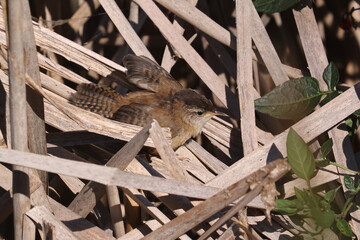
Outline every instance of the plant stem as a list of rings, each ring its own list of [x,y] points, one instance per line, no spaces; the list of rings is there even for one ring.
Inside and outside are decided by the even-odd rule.
[[[306,179],[306,182],[309,190],[312,194],[312,188],[311,187],[310,180],[308,179]]]
[[[323,95],[332,94],[330,93],[334,92],[334,90],[330,90],[326,91],[320,91],[320,94]]]
[[[348,212],[353,204],[353,202],[352,201],[355,195],[353,195],[349,198],[348,198],[346,202],[342,211],[341,216],[344,219],[345,218]]]
[[[329,162],[329,164],[333,165],[349,172],[355,174],[359,174],[359,172],[349,169],[337,163],[333,162]]]
[[[341,214],[342,218],[345,218],[348,212],[354,203],[353,202],[354,197],[356,196],[359,191],[358,189],[357,191],[353,192],[351,192],[350,197],[349,197],[344,205],[343,209]]]
[[[318,206],[319,208],[318,203],[315,199],[317,198],[315,198],[315,194],[314,194],[310,183],[310,179],[306,179],[306,182],[308,187],[309,193],[310,191],[311,199],[315,200],[313,201],[318,209]]]

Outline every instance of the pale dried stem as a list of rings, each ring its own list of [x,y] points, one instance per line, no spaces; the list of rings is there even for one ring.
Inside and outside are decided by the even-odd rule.
[[[179,163],[179,161],[176,156],[174,151],[171,147],[166,141],[163,134],[160,126],[156,120],[152,120],[154,121],[151,124],[151,128],[149,129],[150,135],[154,142],[154,144],[159,154],[166,166],[168,171],[173,179],[176,179],[182,181],[189,182],[193,182],[193,180],[191,176],[183,169]]]
[[[24,59],[23,32],[23,26],[18,22],[22,22],[23,12],[23,6],[24,2],[20,1],[8,1],[8,19],[9,53],[9,77],[10,86],[9,93],[11,144],[11,148],[21,151],[28,151],[28,147],[26,101],[25,74]],[[24,235],[33,238],[35,237],[30,235],[32,226],[25,223],[29,223],[24,220],[24,214],[30,209],[29,176],[29,169],[19,166],[13,166],[13,197],[14,219],[14,238],[17,240],[22,240]]]
[[[252,192],[260,191],[268,176],[272,177],[277,180],[291,169],[285,160],[278,160],[270,164],[254,173],[224,189],[195,207],[189,210],[185,213],[179,216],[155,231],[147,235],[144,239],[174,239],[197,225],[240,197],[247,193],[250,189],[250,183],[258,183],[257,187],[244,197],[239,203],[240,207],[244,207],[251,199],[257,195]],[[276,177],[272,172],[276,172]]]
[[[146,47],[132,27],[120,9],[117,5],[115,1],[111,0],[99,0],[102,6],[109,16],[119,31],[122,36],[130,47],[134,52],[137,55],[143,55],[153,60],[155,60],[154,59],[151,54]]]
[[[27,108],[28,143],[29,151],[35,153],[46,155],[47,152],[46,147],[46,138],[44,114],[44,104],[42,95],[27,86],[26,90]],[[30,7],[27,1],[23,3],[23,40],[25,59],[25,71],[34,81],[39,86],[41,85],[40,78],[39,66],[37,57],[37,53],[33,28],[31,21]],[[43,184],[44,191],[42,196],[39,196],[43,202],[47,202],[46,195],[48,188],[48,174],[45,172],[36,172]],[[44,205],[49,205],[48,203],[44,203]]]
[[[115,186],[106,186],[106,190],[108,201],[111,216],[114,229],[114,234],[116,238],[118,238],[126,234],[125,230],[123,218],[122,216],[121,205],[118,188]]]
[[[255,17],[251,16],[254,14],[251,10],[252,5],[251,1],[245,0],[240,1],[236,0],[236,7],[237,49],[237,82],[240,107],[240,123],[242,144],[244,156],[255,150],[258,146],[256,134],[254,100],[254,95],[252,94],[253,86],[252,61],[251,55],[252,43],[252,26],[248,24]]]
[[[54,173],[67,175],[83,179],[92,180],[99,183],[107,185],[115,185],[121,187],[134,188],[138,188],[150,191],[161,192],[201,199],[207,199],[219,191],[219,188],[205,186],[203,185],[156,177],[152,177],[125,172],[117,168],[106,166],[101,166],[94,164],[84,163],[66,159],[53,157],[49,157],[45,156],[5,149],[0,149],[0,162],[29,167]],[[85,198],[88,202],[91,199]],[[55,168],[52,166],[58,166]]]
[[[94,11],[100,7],[100,4],[98,0],[85,0],[71,17],[68,23],[70,26],[74,31],[74,32],[78,32],[84,25],[88,20],[89,16],[91,15],[92,11]]]
[[[68,208],[76,213],[82,215],[83,217],[87,216],[92,209],[95,205],[97,201],[105,194],[105,189],[101,184],[94,182],[88,182],[85,186],[81,191],[70,204]],[[149,136],[149,131],[150,125],[145,127],[132,139],[111,158],[106,165],[113,167],[117,167],[123,171],[134,158],[138,153],[143,146],[146,140]]]

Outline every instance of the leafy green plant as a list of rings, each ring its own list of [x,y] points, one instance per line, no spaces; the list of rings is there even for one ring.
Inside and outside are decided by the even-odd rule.
[[[354,203],[354,198],[360,190],[360,180],[357,188],[355,188],[354,180],[349,176],[345,174],[345,185],[351,193],[351,194],[341,212],[337,214],[332,208],[332,203],[335,199],[335,195],[341,186],[335,189],[329,190],[323,197],[313,192],[310,181],[316,170],[315,168],[316,162],[323,162],[327,160],[326,165],[331,163],[327,159],[327,157],[331,150],[333,143],[331,139],[330,139],[321,146],[322,159],[316,161],[313,155],[302,138],[291,128],[288,133],[286,145],[289,164],[291,165],[292,169],[296,176],[305,180],[308,188],[301,190],[295,187],[295,198],[290,200],[286,199],[278,199],[276,208],[280,213],[300,219],[299,223],[304,224],[310,219],[316,224],[309,230],[304,228],[304,232],[313,236],[321,235],[325,229],[329,229],[340,231],[344,236],[352,237],[353,234],[349,225],[345,218],[351,207]]]
[[[335,89],[335,87],[338,83],[339,79],[339,74],[335,65],[332,61],[324,70],[323,77],[327,84],[329,90],[324,92],[320,90],[319,83],[317,79],[310,77],[305,77],[289,80],[276,87],[270,92],[260,98],[255,100],[255,109],[260,112],[265,113],[277,118],[284,119],[297,119],[303,117],[311,112],[320,102],[322,96],[327,95],[321,103],[323,105],[330,101],[341,93],[341,92]]]

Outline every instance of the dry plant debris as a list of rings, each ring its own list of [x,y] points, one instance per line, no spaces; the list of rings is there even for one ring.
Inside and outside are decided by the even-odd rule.
[[[291,239],[302,234],[297,228],[288,224],[292,220],[273,211],[276,198],[292,198],[296,193],[294,187],[301,189],[307,188],[307,182],[287,174],[291,168],[287,162],[286,139],[291,126],[304,140],[315,155],[319,151],[321,142],[328,137],[333,139],[333,161],[356,171],[360,157],[359,130],[350,138],[344,125],[347,118],[360,108],[360,68],[358,58],[360,35],[349,23],[346,31],[337,26],[337,19],[344,15],[356,25],[359,12],[356,0],[333,3],[322,1],[308,1],[280,13],[257,13],[255,6],[260,0],[213,1],[197,0],[178,1],[150,0],[117,1],[111,0],[59,1],[26,1],[23,8],[18,1],[2,0],[0,12],[0,150],[0,237],[8,239],[235,239]],[[78,83],[93,83],[112,88],[122,94],[139,89],[126,81],[126,69],[121,62],[122,57],[131,52],[157,61],[185,87],[194,88],[211,99],[218,108],[227,113],[229,117],[214,117],[204,126],[202,134],[174,151],[170,146],[170,131],[160,127],[156,120],[144,128],[106,119],[96,114],[80,109],[68,102]],[[326,105],[319,107],[302,119],[283,121],[255,112],[253,101],[289,79],[311,76],[319,80],[320,89],[325,92],[326,84],[322,75],[331,59],[340,70],[340,85],[345,91]],[[346,191],[348,183],[341,168],[330,165],[319,169],[310,181],[312,187],[323,190],[343,185],[343,191],[338,191],[334,201],[340,207],[350,195]],[[360,209],[353,209],[347,219],[355,236],[360,239]],[[155,149],[159,156],[150,154]]]

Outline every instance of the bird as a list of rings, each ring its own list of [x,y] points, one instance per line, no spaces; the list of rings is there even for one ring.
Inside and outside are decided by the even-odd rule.
[[[211,101],[195,90],[183,88],[181,84],[177,81],[164,69],[155,62],[144,56],[138,56],[130,54],[123,57],[123,64],[127,68],[126,75],[127,81],[143,90],[130,92],[123,96],[111,88],[101,87],[95,84],[82,84],[78,85],[76,93],[71,96],[70,101],[74,105],[98,114],[107,118],[126,123],[141,126],[145,126],[155,118],[161,127],[170,128],[172,139],[171,148],[176,149],[182,145],[189,139],[198,135],[201,131],[206,122],[216,115],[224,115],[215,111],[215,108]]]

